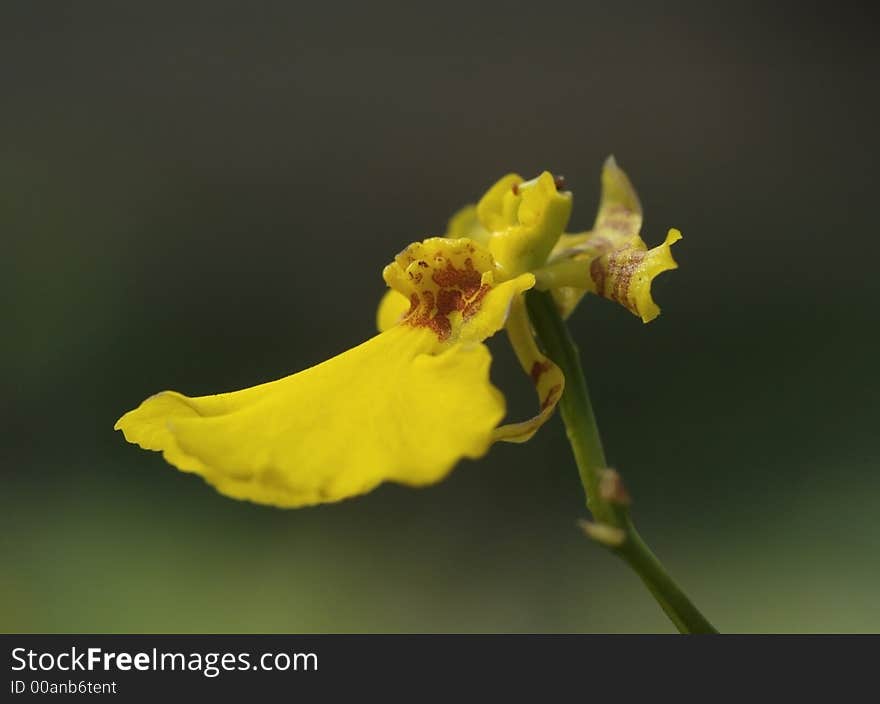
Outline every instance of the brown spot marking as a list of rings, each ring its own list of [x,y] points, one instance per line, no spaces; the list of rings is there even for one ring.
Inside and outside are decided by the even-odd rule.
[[[435,258],[436,266],[431,276],[432,281],[439,287],[435,295],[431,290],[413,293],[410,297],[411,306],[404,319],[410,326],[430,328],[441,342],[451,337],[452,325],[448,315],[455,311],[461,312],[463,320],[467,320],[475,315],[480,309],[482,301],[491,289],[490,285],[481,283],[482,274],[475,269],[471,258],[464,259],[463,268],[459,269],[448,259],[439,254]],[[421,259],[417,264],[423,268],[431,266]],[[422,276],[420,272],[412,278],[417,282],[421,282]]]
[[[614,289],[611,295],[612,300],[620,303],[633,312],[637,312],[634,305],[630,300],[628,296],[629,292],[629,288],[633,275],[643,261],[645,253],[639,250],[629,250],[629,256],[625,262],[618,261],[617,265],[616,278]]]
[[[435,297],[432,291],[423,291],[421,295],[414,293],[410,296],[411,306],[404,319],[406,323],[414,327],[425,327],[433,331],[440,341],[445,341],[451,334],[451,323],[446,315],[438,311],[435,315]]]
[[[605,296],[611,300],[618,301],[618,291],[624,265],[624,258],[629,254],[628,250],[622,252],[619,250],[608,254],[607,258],[606,275],[607,277],[606,282],[608,285]]]
[[[592,260],[590,267],[590,275],[596,287],[597,295],[604,296],[606,273],[604,266],[603,268],[602,257]]]
[[[462,310],[462,315],[465,321],[474,316],[479,310],[482,304],[482,300],[489,292],[492,288],[487,284],[483,284],[476,293],[465,305]]]
[[[466,295],[471,295],[479,288],[481,281],[482,274],[474,269],[472,258],[467,258],[464,263],[464,269],[457,269],[452,262],[447,260],[445,269],[436,269],[432,275],[432,280],[437,284],[443,288],[450,288],[455,287],[459,289]]]
[[[405,315],[404,318],[408,318],[414,314],[419,307],[420,303],[420,296],[416,293],[410,294],[410,308]]]
[[[453,289],[442,289],[438,292],[437,301],[437,312],[442,315],[447,315],[454,310],[460,310],[464,307],[461,301],[463,295],[461,291]]]
[[[551,368],[552,364],[549,360],[542,361],[537,361],[533,363],[530,373],[530,376],[535,386],[537,386],[542,375]]]
[[[611,229],[621,233],[628,233],[632,228],[629,219],[617,217],[608,217],[602,220],[601,227]]]
[[[556,402],[559,394],[561,390],[561,385],[557,384],[552,387],[549,391],[546,397],[541,405],[541,411],[543,411]]]
[[[566,185],[566,181],[564,175],[554,175],[554,184],[558,192],[559,191],[565,190]]]
[[[438,314],[431,319],[429,327],[437,336],[440,341],[444,341],[450,337],[451,333],[451,324],[447,316]]]

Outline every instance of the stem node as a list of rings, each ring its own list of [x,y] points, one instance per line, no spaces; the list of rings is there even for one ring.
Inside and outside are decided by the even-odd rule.
[[[625,532],[619,528],[603,523],[593,522],[585,520],[580,520],[579,524],[581,528],[588,537],[598,543],[610,549],[615,550],[621,547],[625,542],[627,537]]]

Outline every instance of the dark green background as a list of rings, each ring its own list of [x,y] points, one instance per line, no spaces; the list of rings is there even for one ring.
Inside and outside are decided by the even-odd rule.
[[[686,237],[674,250],[681,267],[654,286],[664,314],[648,327],[612,303],[589,299],[573,319],[610,460],[626,477],[642,532],[708,616],[725,631],[877,631],[880,576],[876,309],[877,52],[867,11],[671,5],[507,1],[495,4],[391,3],[4,4],[0,16],[0,223],[2,242],[2,489],[0,495],[0,628],[7,631],[666,631],[672,628],[631,572],[582,536],[574,523],[585,514],[579,482],[558,418],[524,446],[499,445],[481,462],[463,462],[447,481],[425,491],[386,486],[363,498],[313,509],[284,511],[232,501],[125,442],[111,427],[120,414],[163,387],[200,395],[252,385],[314,364],[371,336],[383,265],[408,242],[442,231],[447,216],[508,171],[564,173],[576,197],[574,228],[593,222],[601,161],[612,151],[634,180],[646,209],[645,239],[653,246],[675,225]],[[531,392],[499,335],[493,376],[518,414],[531,411]]]

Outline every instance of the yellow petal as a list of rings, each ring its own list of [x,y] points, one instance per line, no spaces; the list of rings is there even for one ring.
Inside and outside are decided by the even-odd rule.
[[[541,353],[535,341],[523,298],[518,295],[512,303],[510,316],[506,328],[515,353],[523,369],[531,378],[539,399],[540,411],[537,415],[525,421],[501,426],[496,429],[494,436],[496,440],[511,442],[524,442],[530,439],[541,426],[551,417],[564,389],[564,375],[557,365]]]
[[[280,380],[238,392],[195,398],[168,391],[152,397],[116,422],[128,440],[150,450],[161,450],[171,465],[198,474],[227,496],[288,508],[335,501],[367,492],[385,480],[418,486],[441,480],[461,457],[480,458],[491,445],[493,431],[504,414],[504,397],[489,383],[490,354],[484,344],[458,342],[433,355],[435,341],[432,331],[400,325],[322,364]]]
[[[477,205],[477,216],[483,227],[491,233],[488,246],[499,267],[509,277],[543,265],[568,222],[572,205],[571,193],[558,190],[561,185],[549,172],[543,172],[540,176],[526,183],[516,174],[507,175],[490,188]]]
[[[435,238],[409,246],[385,271],[386,280],[411,295],[413,303],[401,322],[361,345],[315,367],[277,381],[231,393],[192,398],[168,390],[150,398],[116,422],[126,439],[147,449],[162,451],[166,460],[182,470],[197,473],[224,494],[261,503],[292,507],[334,501],[369,491],[384,480],[421,486],[441,480],[459,459],[482,457],[494,439],[493,432],[505,413],[504,398],[489,381],[490,354],[481,341],[504,326],[513,299],[535,283],[530,273],[496,285],[491,256],[471,241]]]
[[[593,261],[590,266],[590,284],[586,289],[593,291],[599,295],[622,304],[646,323],[656,318],[661,311],[651,297],[651,282],[660,273],[677,268],[677,264],[672,257],[670,246],[682,238],[681,233],[675,229],[670,229],[664,243],[647,251],[641,240],[629,247],[613,251]]]
[[[519,203],[518,190],[519,185],[525,180],[517,174],[512,173],[506,175],[493,184],[476,205],[476,213],[479,221],[486,230],[491,233],[504,230],[513,225],[518,223],[517,216]]]

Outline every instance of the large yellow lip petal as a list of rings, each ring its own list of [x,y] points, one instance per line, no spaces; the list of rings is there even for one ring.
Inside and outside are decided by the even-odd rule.
[[[148,449],[162,451],[166,459],[178,468],[198,474],[227,496],[286,507],[295,507],[338,500],[364,493],[386,480],[417,486],[440,481],[461,458],[478,458],[490,448],[493,431],[506,412],[503,396],[489,381],[490,354],[484,344],[456,343],[433,355],[435,341],[429,330],[398,326],[316,367],[274,382],[237,392],[194,398],[171,392],[156,394],[116,423],[128,440]]]
[[[280,506],[293,507],[335,501],[367,492],[385,480],[418,486],[441,480],[460,459],[482,457],[494,440],[494,431],[506,412],[503,395],[489,382],[490,353],[482,341],[505,326],[512,300],[535,283],[530,273],[497,284],[491,255],[471,240],[435,238],[409,246],[384,273],[410,307],[401,320],[369,341],[315,367],[277,381],[231,393],[191,398],[170,390],[151,397],[116,423],[127,439],[146,449],[161,451],[167,461],[182,470],[197,473],[227,496]],[[399,300],[389,302],[388,321],[400,317]]]

